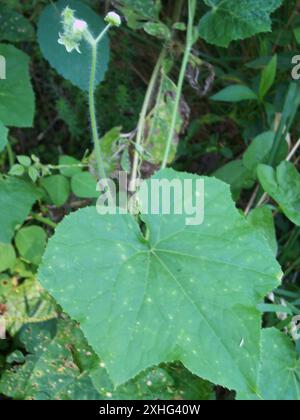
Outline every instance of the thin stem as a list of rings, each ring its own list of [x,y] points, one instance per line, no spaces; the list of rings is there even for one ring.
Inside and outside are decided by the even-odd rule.
[[[284,117],[282,116],[276,133],[272,150],[269,162],[270,165],[273,165],[277,155],[281,142],[285,140],[287,134],[294,119],[299,106],[300,101],[299,97],[300,89],[298,85],[294,83],[291,83],[286,97],[283,113]],[[291,111],[291,104],[293,104],[293,107]]]
[[[244,214],[247,216],[249,214],[252,207],[254,203],[258,193],[260,187],[261,186],[257,185],[253,193],[245,210]]]
[[[300,139],[299,139],[291,151],[286,159],[288,161],[290,161],[293,157],[299,148],[300,146]]]
[[[147,114],[151,100],[157,81],[158,77],[160,73],[161,66],[166,54],[166,47],[164,47],[161,53],[157,62],[150,80],[149,84],[144,101],[139,120],[137,130],[137,135],[135,145],[136,145],[134,155],[132,173],[129,187],[129,191],[134,192],[136,191],[136,186],[137,174],[139,163],[140,151],[140,147],[142,143],[145,129],[145,125]]]
[[[15,162],[15,158],[13,150],[9,141],[8,140],[6,147],[8,156],[9,164],[10,168],[12,168]]]
[[[57,224],[49,219],[37,214],[31,214],[31,217],[37,221],[46,225],[52,228],[52,229],[56,229],[57,225]]]
[[[268,198],[268,194],[266,193],[264,193],[257,204],[256,207],[257,208],[263,205]]]
[[[295,227],[292,233],[285,246],[281,256],[280,258],[280,262],[282,263],[282,266],[285,262],[289,252],[294,246],[299,238],[300,234],[300,230],[298,226],[296,227]]]
[[[184,0],[177,0],[176,5],[175,3],[175,8],[173,18],[174,23],[177,23],[180,19],[183,6],[184,2]]]
[[[193,46],[194,40],[193,32],[194,28],[194,21],[196,9],[196,4],[195,0],[189,0],[189,18],[187,34],[186,45],[184,56],[179,77],[176,96],[174,106],[172,120],[168,137],[165,152],[163,161],[161,167],[163,170],[167,166],[169,158],[171,148],[174,137],[174,134],[176,129],[177,117],[180,104],[181,96],[186,72],[188,64],[191,51]]]
[[[98,44],[103,38],[112,26],[111,24],[108,24],[95,40],[95,42],[94,40],[95,44]]]
[[[106,175],[104,167],[104,161],[102,155],[99,138],[96,115],[95,102],[94,91],[95,93],[95,82],[97,62],[97,43],[95,42],[91,45],[92,49],[92,61],[90,78],[89,97],[89,107],[91,124],[92,134],[94,145],[95,155],[97,164],[99,179],[106,179]]]
[[[300,264],[300,258],[298,258],[287,270],[285,273],[285,277],[286,277],[294,271]]]

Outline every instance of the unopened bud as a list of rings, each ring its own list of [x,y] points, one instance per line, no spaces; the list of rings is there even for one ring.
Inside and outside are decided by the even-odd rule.
[[[81,33],[85,32],[88,26],[86,22],[84,20],[76,19],[75,20],[73,24],[73,31],[76,33]]]
[[[105,21],[110,24],[114,26],[115,26],[119,27],[121,24],[122,23],[121,18],[117,13],[113,12],[109,12],[105,18]]]

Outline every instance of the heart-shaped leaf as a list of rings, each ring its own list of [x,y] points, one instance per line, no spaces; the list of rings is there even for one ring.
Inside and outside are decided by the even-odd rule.
[[[202,225],[186,226],[186,214],[144,214],[143,218],[147,229],[146,238],[132,215],[99,215],[94,207],[83,209],[65,218],[50,241],[39,274],[39,279],[71,317],[79,321],[86,338],[103,360],[114,383],[120,384],[130,379],[142,370],[165,361],[181,360],[191,372],[214,383],[245,392],[256,393],[256,380],[260,356],[261,317],[256,307],[267,293],[277,286],[281,271],[267,242],[246,220],[236,209],[230,195],[229,186],[213,178],[203,178],[166,169],[155,175],[148,183],[166,181],[183,183],[189,180],[194,184],[201,179],[205,182],[205,219]],[[185,195],[184,205],[191,196]]]

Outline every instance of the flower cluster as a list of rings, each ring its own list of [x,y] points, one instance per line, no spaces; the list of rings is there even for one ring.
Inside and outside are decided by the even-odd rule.
[[[58,43],[64,46],[69,53],[75,50],[79,53],[81,53],[80,48],[80,43],[83,39],[88,29],[88,25],[85,21],[75,18],[74,11],[67,6],[62,12],[62,16],[63,20],[62,21],[64,32],[59,34]]]
[[[95,40],[92,36],[88,29],[88,24],[84,20],[76,19],[75,16],[75,11],[67,7],[63,10],[62,15],[63,33],[59,33],[58,43],[64,46],[69,53],[75,50],[79,53],[81,53],[80,48],[80,43],[84,38],[91,44],[101,39],[101,35]],[[105,18],[105,20],[108,24],[107,28],[103,32],[103,33],[111,26],[117,26],[117,27],[121,25],[121,17],[117,13],[113,12],[109,12]]]

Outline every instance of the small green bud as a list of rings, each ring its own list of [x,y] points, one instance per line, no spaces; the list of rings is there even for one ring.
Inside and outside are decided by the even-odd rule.
[[[113,26],[115,26],[119,27],[121,24],[122,23],[121,18],[117,13],[113,12],[109,12],[105,18],[105,21]]]
[[[71,9],[67,6],[62,12],[63,24],[66,25],[72,25],[72,24],[74,20],[74,15],[75,11]]]

